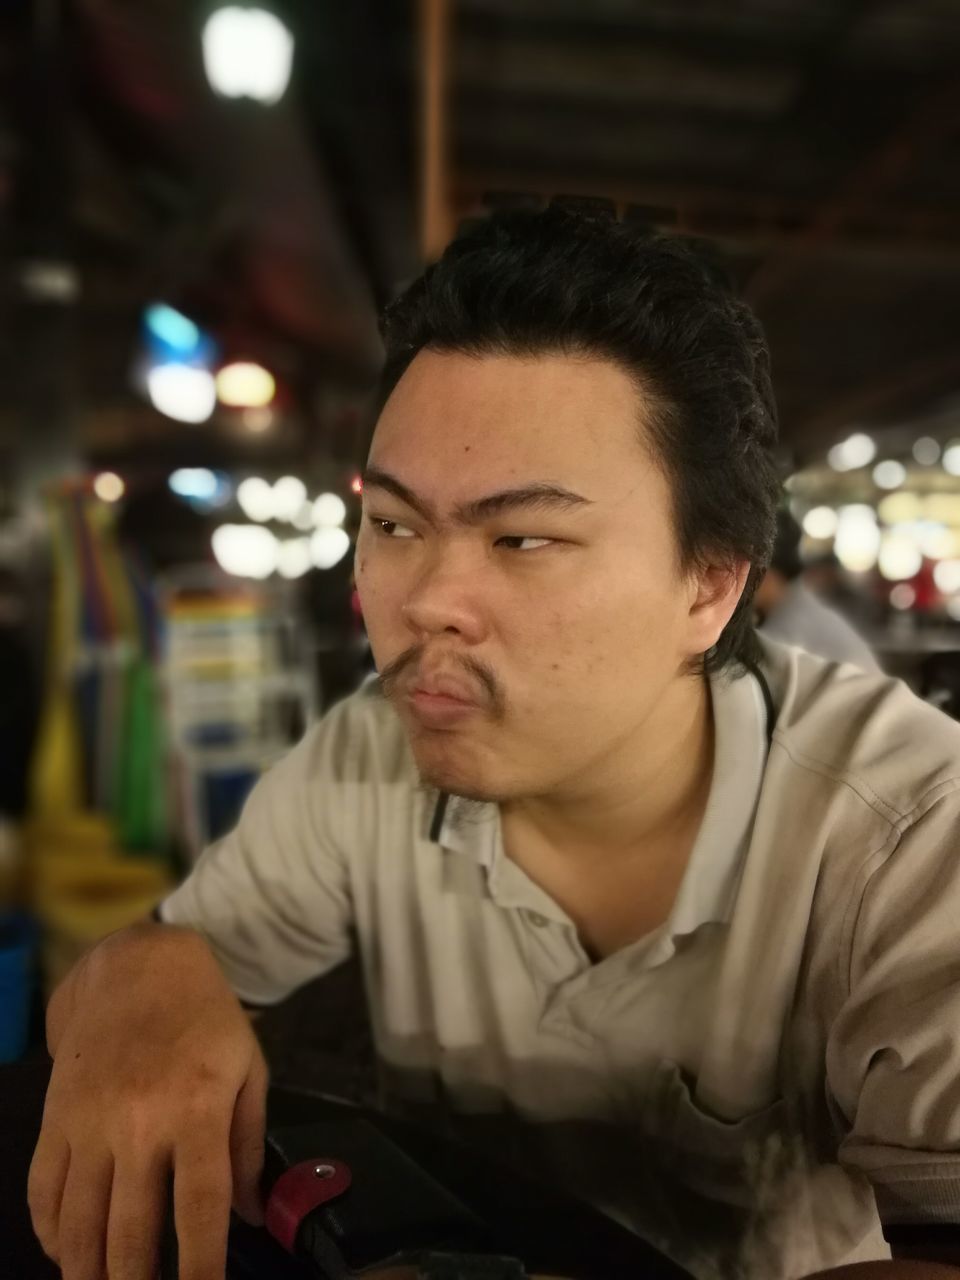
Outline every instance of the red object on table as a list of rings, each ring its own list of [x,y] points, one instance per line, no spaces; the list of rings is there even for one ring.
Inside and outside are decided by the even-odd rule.
[[[352,1179],[351,1171],[345,1163],[334,1158],[319,1157],[292,1166],[280,1176],[270,1192],[265,1213],[265,1225],[270,1234],[291,1254],[295,1252],[296,1238],[304,1220],[314,1209],[342,1195],[350,1186]]]

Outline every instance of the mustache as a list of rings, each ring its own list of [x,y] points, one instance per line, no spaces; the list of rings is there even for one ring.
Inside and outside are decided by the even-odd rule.
[[[480,686],[492,711],[499,715],[504,714],[505,698],[494,673],[484,663],[469,655],[451,657],[451,663],[465,673],[469,674]],[[401,678],[409,669],[417,670],[423,656],[423,646],[415,645],[406,650],[384,666],[378,677],[381,691],[388,698],[395,694]]]

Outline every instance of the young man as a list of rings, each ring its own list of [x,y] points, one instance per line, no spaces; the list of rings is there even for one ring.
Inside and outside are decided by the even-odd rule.
[[[495,217],[460,240],[386,314],[383,401],[366,471],[356,575],[382,686],[340,703],[254,791],[236,831],[209,851],[154,924],[114,936],[93,952],[56,993],[48,1017],[54,1072],[29,1190],[36,1230],[69,1279],[148,1275],[167,1175],[172,1166],[183,1280],[220,1275],[228,1201],[255,1218],[265,1070],[238,1001],[268,1004],[342,960],[357,937],[388,1099],[442,1110],[452,1120],[497,1119],[500,1150],[630,1223],[699,1276],[798,1277],[860,1257],[887,1257],[862,1276],[960,1275],[954,1268],[890,1260],[880,1221],[898,1251],[960,1258],[951,1226],[960,1220],[960,1002],[955,845],[960,729],[895,683],[754,638],[750,598],[773,543],[775,419],[765,346],[754,318],[681,248],[607,220],[553,210]]]

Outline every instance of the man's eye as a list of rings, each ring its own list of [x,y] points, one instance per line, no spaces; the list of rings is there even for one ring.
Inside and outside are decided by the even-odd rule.
[[[554,539],[529,536],[513,535],[509,535],[498,538],[496,546],[504,545],[511,550],[527,551],[535,550],[540,547],[549,545],[555,541]],[[526,546],[522,544],[533,544]]]
[[[395,521],[369,516],[368,521],[379,535],[391,539],[405,539],[415,537],[413,531]]]

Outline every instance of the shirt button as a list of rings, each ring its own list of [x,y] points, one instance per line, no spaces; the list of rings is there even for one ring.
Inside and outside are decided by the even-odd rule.
[[[528,912],[528,918],[531,925],[538,928],[542,928],[547,926],[548,922],[547,918],[536,912]]]

